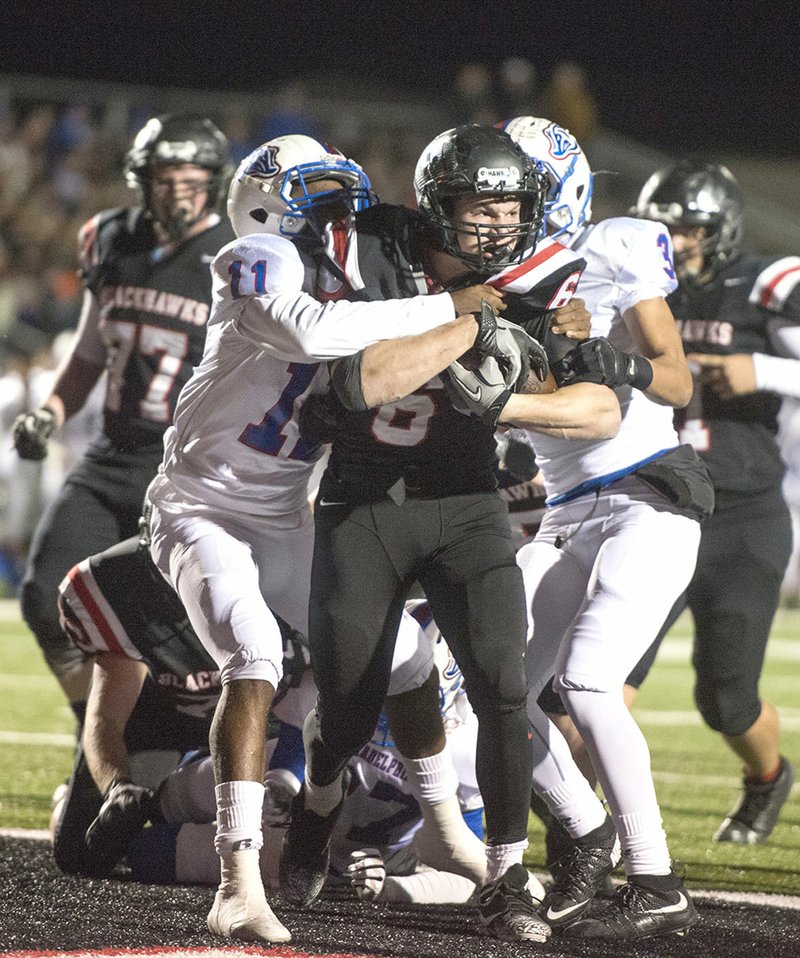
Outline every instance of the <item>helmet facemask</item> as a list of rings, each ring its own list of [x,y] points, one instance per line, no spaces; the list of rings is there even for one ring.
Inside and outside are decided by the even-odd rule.
[[[374,200],[369,180],[362,170],[350,161],[343,159],[336,164],[313,162],[299,164],[286,172],[279,194],[287,208],[281,223],[281,235],[297,236],[297,223],[305,224],[318,237],[322,236],[328,224],[346,219],[350,215],[368,207]],[[321,181],[334,181],[342,185],[338,187],[316,190],[313,185]]]

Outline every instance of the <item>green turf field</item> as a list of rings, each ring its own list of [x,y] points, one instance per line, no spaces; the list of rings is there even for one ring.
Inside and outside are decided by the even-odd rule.
[[[689,663],[690,619],[685,618],[673,629],[637,702],[636,714],[650,744],[654,774],[673,856],[687,865],[687,882],[695,887],[800,894],[800,790],[797,784],[768,845],[748,847],[715,844],[709,839],[737,795],[740,772],[733,757],[717,737],[700,723],[692,704],[692,675]],[[35,642],[15,615],[13,603],[0,603],[0,640],[3,650],[3,667],[0,676],[0,828],[46,828],[52,790],[68,776],[72,757],[73,719],[60,691],[44,665]],[[763,681],[763,693],[778,707],[783,723],[783,750],[800,767],[800,612],[783,610],[776,620]],[[540,823],[532,818],[529,864],[539,868],[543,861]]]

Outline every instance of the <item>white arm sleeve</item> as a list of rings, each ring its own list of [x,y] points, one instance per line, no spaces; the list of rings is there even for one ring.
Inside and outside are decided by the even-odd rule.
[[[433,870],[425,870],[406,876],[387,876],[379,901],[409,902],[431,904],[459,904],[466,903],[477,889],[475,883],[466,878],[452,873]]]
[[[774,392],[780,395],[793,398],[800,398],[800,325],[775,320],[769,323],[768,329],[772,345],[777,355],[768,355],[760,353],[753,354],[753,359],[757,388]]]
[[[288,240],[264,234],[256,234],[235,241],[222,249],[213,263],[215,318],[230,320],[241,335],[269,354],[288,361],[315,362],[351,355],[378,341],[419,334],[452,321],[456,317],[450,294],[442,294],[376,302],[336,302],[320,303],[303,291],[304,269],[297,250]]]

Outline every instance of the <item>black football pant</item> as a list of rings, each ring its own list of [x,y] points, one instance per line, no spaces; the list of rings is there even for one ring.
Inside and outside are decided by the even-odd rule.
[[[686,607],[690,609],[696,626],[692,660],[696,675],[695,700],[703,719],[711,728],[728,736],[737,736],[748,730],[760,716],[759,682],[772,622],[780,599],[780,590],[792,547],[791,516],[779,491],[731,501],[720,500],[714,515],[704,522],[696,569],[686,592],[678,599],[656,641],[627,680],[638,688],[654,660],[660,642]]]
[[[526,840],[532,761],[525,705],[526,690],[523,658],[526,632],[526,613],[522,576],[517,565],[505,504],[494,492],[433,499],[407,499],[400,507],[388,499],[369,504],[317,505],[315,550],[311,584],[310,643],[313,673],[318,687],[319,738],[312,744],[308,758],[310,778],[319,785],[331,782],[354,753],[370,740],[387,692],[397,629],[407,593],[416,580],[423,587],[436,620],[463,673],[467,694],[478,718],[477,777],[484,802],[489,842],[494,845]]]

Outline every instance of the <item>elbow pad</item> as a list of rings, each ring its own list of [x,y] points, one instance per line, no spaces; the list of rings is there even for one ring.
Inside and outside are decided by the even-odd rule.
[[[331,383],[337,396],[346,409],[359,412],[369,409],[364,399],[361,377],[361,370],[363,351],[350,356],[336,361],[331,370]]]

